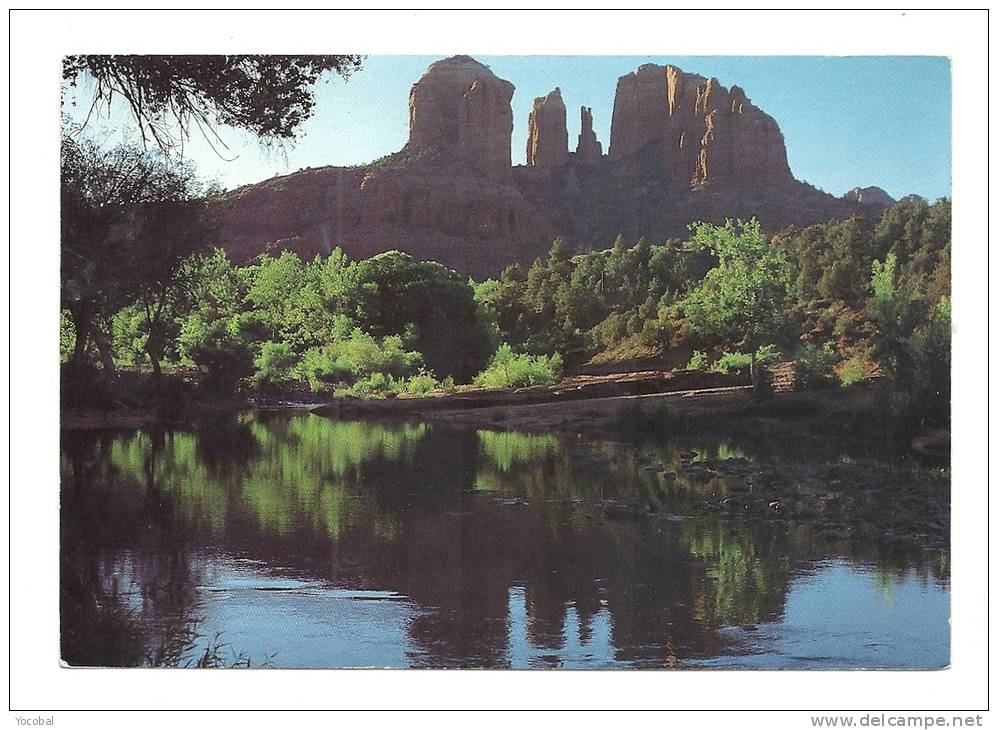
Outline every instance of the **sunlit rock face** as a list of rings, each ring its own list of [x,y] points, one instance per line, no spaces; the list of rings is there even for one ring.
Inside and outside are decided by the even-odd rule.
[[[550,167],[565,165],[568,160],[568,137],[566,119],[566,108],[559,88],[555,88],[548,96],[536,98],[528,120],[528,138],[525,163],[529,166]]]
[[[654,241],[687,235],[690,221],[722,222],[726,217],[758,218],[768,230],[877,211],[885,205],[874,196],[836,198],[792,178],[781,131],[774,120],[751,103],[743,90],[669,66],[644,65],[618,79],[607,155],[595,134],[591,108],[581,107],[581,129],[575,151],[569,153],[565,102],[560,88],[535,100],[527,124],[526,166],[511,165],[513,85],[470,56],[455,56],[432,63],[409,93],[409,138],[403,149],[365,166],[309,169],[231,191],[217,207],[219,241],[237,262],[248,261],[263,251],[291,250],[306,258],[340,247],[353,259],[392,249],[403,250],[420,259],[432,259],[478,278],[495,275],[512,263],[526,264],[546,252],[555,236],[563,236],[574,249],[608,248],[619,233],[633,241],[643,235]]]
[[[775,121],[751,103],[741,88],[733,85],[729,91],[715,79],[684,72],[676,67],[647,64],[619,79],[615,97],[609,153],[611,159],[622,164],[648,153],[661,155],[662,173],[673,188],[696,187],[711,183],[789,182],[793,180],[787,160],[783,137]]]
[[[514,90],[512,83],[495,76],[489,68],[468,56],[455,56],[433,63],[411,89],[409,97],[410,131],[408,145],[412,147],[435,148],[446,157],[468,163],[477,170],[492,177],[508,177],[511,166],[510,152],[513,118],[510,103]]]

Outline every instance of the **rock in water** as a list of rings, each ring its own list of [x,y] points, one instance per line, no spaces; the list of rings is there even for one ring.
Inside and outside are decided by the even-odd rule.
[[[568,137],[566,119],[566,108],[562,99],[560,89],[556,88],[546,96],[535,99],[528,120],[528,138],[526,154],[526,162],[527,166],[546,167],[563,166],[568,160]]]

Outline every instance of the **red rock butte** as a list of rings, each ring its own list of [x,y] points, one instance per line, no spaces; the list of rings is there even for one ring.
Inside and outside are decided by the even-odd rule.
[[[409,139],[403,149],[365,166],[309,169],[234,190],[218,205],[219,239],[235,261],[244,262],[264,251],[292,250],[308,258],[338,246],[355,259],[395,248],[421,259],[432,259],[478,278],[496,274],[511,263],[526,263],[543,254],[557,235],[579,250],[608,247],[619,233],[632,240],[644,235],[655,241],[684,236],[691,221],[756,216],[771,231],[791,224],[801,226],[885,207],[881,196],[833,197],[793,178],[778,123],[750,101],[742,89],[671,67],[646,64],[617,80],[608,155],[594,133],[591,107],[581,106],[581,131],[574,151],[569,151],[565,103],[559,88],[535,100],[528,120],[527,165],[511,165],[513,85],[470,56],[456,56],[433,63],[409,91]]]
[[[432,63],[421,79],[412,86],[409,97],[409,140],[406,147],[436,148],[451,158],[471,165],[484,174],[497,177],[507,176],[511,169],[510,141],[513,127],[513,117],[510,104],[514,90],[513,84],[495,76],[487,67],[468,56],[457,56]]]
[[[529,166],[558,166],[568,163],[568,138],[566,118],[566,108],[559,88],[556,88],[546,96],[535,99],[528,120],[528,139],[525,163]]]

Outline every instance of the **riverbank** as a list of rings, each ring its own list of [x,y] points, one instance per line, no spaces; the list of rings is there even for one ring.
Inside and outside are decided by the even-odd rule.
[[[948,460],[948,434],[929,430],[903,434],[891,421],[885,405],[889,394],[884,380],[865,381],[850,387],[796,392],[777,379],[775,392],[765,398],[755,398],[745,376],[681,370],[665,371],[654,370],[602,375],[574,375],[552,386],[493,390],[463,387],[451,392],[436,392],[420,398],[340,398],[302,393],[261,393],[223,398],[205,398],[189,387],[159,389],[141,408],[118,402],[114,408],[65,408],[60,415],[63,430],[165,427],[182,427],[237,411],[303,409],[334,419],[445,422],[482,428],[535,432],[555,430],[630,435],[642,433],[716,431],[784,431],[789,424],[800,433],[869,437],[903,443],[923,455],[941,461]]]
[[[166,375],[157,382],[147,375],[131,372],[121,373],[113,387],[96,380],[101,393],[64,406],[62,412],[62,428],[72,430],[142,427],[156,425],[182,425],[213,414],[250,409],[310,408],[321,415],[367,418],[427,417],[439,411],[477,411],[488,409],[600,400],[629,396],[740,388],[748,385],[746,376],[679,370],[641,370],[632,372],[596,375],[572,375],[553,385],[502,389],[485,389],[472,386],[459,386],[453,390],[432,392],[423,397],[396,397],[380,398],[336,397],[299,390],[243,393],[227,397],[210,396],[200,392],[189,372]]]
[[[921,453],[948,459],[948,441],[936,431],[905,435],[891,421],[884,403],[889,395],[885,382],[874,379],[851,387],[809,391],[781,391],[762,399],[755,397],[749,385],[730,385],[646,393],[609,394],[591,397],[581,396],[578,390],[534,389],[506,392],[486,392],[419,399],[370,400],[342,399],[313,408],[317,414],[340,419],[380,419],[455,423],[480,428],[534,432],[562,431],[595,432],[613,436],[632,436],[644,433],[720,432],[785,433],[789,425],[799,434],[843,436],[914,445]]]
[[[933,431],[900,440],[884,412],[885,382],[869,381],[853,387],[801,392],[778,392],[765,399],[755,398],[749,386],[730,386],[671,392],[520,403],[511,398],[507,403],[476,407],[467,399],[441,399],[431,404],[399,401],[365,402],[341,401],[315,410],[334,419],[374,418],[439,423],[495,431],[542,435],[561,432],[583,434],[612,443],[630,443],[638,471],[649,475],[655,485],[647,497],[637,502],[605,501],[600,508],[609,519],[650,519],[661,517],[671,489],[678,484],[699,484],[711,495],[683,516],[717,517],[750,525],[777,519],[895,547],[905,545],[938,548],[949,545],[949,433]],[[672,464],[663,462],[656,444],[674,438],[752,444],[757,452],[752,459],[711,457],[691,451]]]
[[[744,418],[771,418],[832,417],[836,419],[869,412],[875,407],[876,388],[817,392],[779,393],[761,401],[753,397],[750,386],[737,385],[712,388],[629,395],[614,395],[586,398],[559,398],[531,401],[521,393],[512,393],[507,399],[496,395],[478,400],[464,397],[381,401],[346,399],[317,407],[313,412],[334,418],[395,417],[424,420],[439,420],[475,426],[524,431],[552,430],[615,430],[622,426],[640,426],[645,418],[681,420],[688,426],[701,421],[736,420]]]

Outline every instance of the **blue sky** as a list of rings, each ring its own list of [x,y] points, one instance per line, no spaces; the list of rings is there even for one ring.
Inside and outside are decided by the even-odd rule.
[[[512,100],[514,119],[512,154],[514,164],[524,163],[528,114],[534,98],[560,86],[568,111],[569,147],[574,148],[579,129],[579,106],[592,106],[597,136],[607,150],[616,79],[645,63],[673,64],[689,72],[716,77],[724,86],[740,85],[754,103],[776,119],[785,137],[790,165],[795,176],[837,196],[856,186],[878,185],[896,198],[914,192],[931,200],[950,195],[950,123],[951,95],[949,60],[937,57],[897,56],[868,57],[772,56],[498,56],[475,56],[517,87]],[[409,88],[438,56],[370,56],[349,82],[333,76],[318,86],[316,114],[302,127],[298,144],[281,154],[266,151],[254,138],[230,129],[220,129],[233,161],[221,160],[201,139],[193,139],[187,150],[204,176],[231,188],[311,166],[362,164],[399,149],[407,139]],[[126,127],[121,109],[99,124],[115,129]]]

